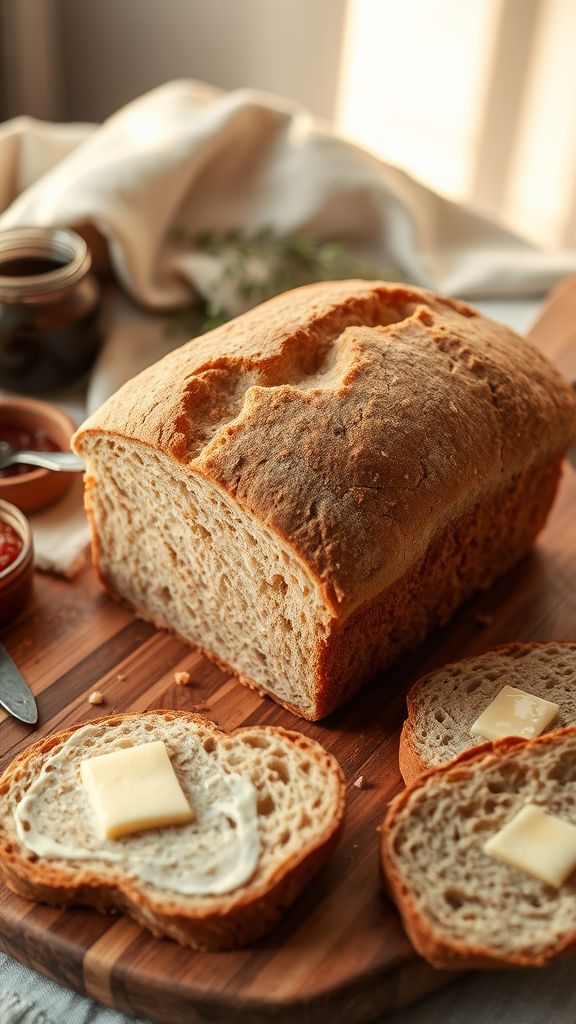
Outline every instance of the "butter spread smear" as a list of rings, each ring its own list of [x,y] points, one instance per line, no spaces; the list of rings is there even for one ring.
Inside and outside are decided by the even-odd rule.
[[[74,748],[81,746],[91,734],[98,735],[96,727],[88,725],[73,733],[58,750],[47,758],[40,773],[17,806],[14,815],[18,838],[24,847],[42,858],[77,861],[106,862],[127,877],[138,878],[158,888],[186,895],[218,895],[231,892],[247,883],[255,872],[261,853],[261,840],[258,821],[256,788],[248,778],[239,774],[222,772],[202,780],[193,787],[192,800],[196,816],[190,823],[127,836],[116,840],[104,840],[98,835],[89,804],[78,776],[80,761],[74,757]],[[75,802],[66,816],[58,817],[58,802],[51,793],[60,772],[71,770],[71,764],[74,770],[73,785],[65,794]]]

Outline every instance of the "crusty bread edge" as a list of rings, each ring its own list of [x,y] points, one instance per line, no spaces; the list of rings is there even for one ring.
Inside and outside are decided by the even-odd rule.
[[[519,650],[525,651],[545,647],[552,643],[558,646],[574,644],[574,640],[547,640],[549,641],[517,642],[500,645],[477,654],[450,662],[430,672],[416,680],[410,688],[406,696],[407,716],[402,727],[399,744],[399,766],[402,777],[406,785],[410,785],[423,773],[437,767],[424,759],[419,746],[414,739],[414,721],[416,717],[416,695],[419,690],[427,687],[438,673],[455,666],[467,665],[471,662],[488,655],[507,656]],[[481,745],[475,745],[472,749],[478,751]]]
[[[0,826],[0,877],[11,890],[29,900],[64,906],[78,904],[90,906],[101,912],[116,910],[125,913],[158,937],[168,936],[192,948],[204,950],[231,949],[257,939],[274,925],[325,861],[338,841],[343,827],[345,796],[344,778],[337,760],[316,742],[296,732],[273,726],[243,726],[229,733],[224,732],[203,716],[192,712],[151,709],[137,715],[160,715],[165,719],[185,717],[192,726],[197,725],[219,737],[232,737],[252,728],[274,735],[280,733],[315,758],[325,757],[328,769],[334,772],[339,783],[339,799],[334,821],[304,853],[295,854],[279,867],[267,883],[235,900],[233,894],[222,898],[221,908],[182,913],[177,910],[178,898],[167,896],[161,907],[151,907],[146,895],[128,880],[111,884],[95,871],[76,869],[77,881],[70,881],[62,870],[23,858]],[[10,786],[16,769],[35,757],[42,758],[88,722],[84,722],[42,739],[25,749],[8,767],[0,779],[0,795]],[[136,713],[100,717],[89,724],[117,723]]]
[[[576,950],[576,930],[563,940],[550,945],[548,949],[532,955],[525,954],[497,955],[486,947],[449,942],[437,932],[433,924],[417,909],[388,849],[388,835],[407,805],[413,793],[427,785],[429,780],[440,774],[457,774],[461,765],[492,763],[515,749],[554,743],[565,735],[576,735],[576,726],[570,726],[527,741],[514,736],[467,750],[445,764],[432,768],[421,775],[390,803],[380,832],[380,848],[381,864],[387,888],[398,909],[406,931],[417,952],[436,968],[449,970],[490,969],[501,967],[541,967],[559,957]]]
[[[425,772],[432,768],[420,755],[419,750],[413,739],[413,730],[410,706],[408,706],[408,716],[403,723],[400,735],[398,757],[400,773],[405,784],[409,785]]]

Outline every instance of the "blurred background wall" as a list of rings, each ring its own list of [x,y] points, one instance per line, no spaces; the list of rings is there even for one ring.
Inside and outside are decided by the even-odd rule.
[[[549,246],[576,245],[576,0],[0,0],[0,119],[25,113],[48,119],[101,121],[124,103],[163,82],[178,77],[199,78],[226,89],[250,86],[296,100],[349,136],[441,192],[491,214],[540,243]]]
[[[4,117],[25,112],[49,117],[62,120],[101,121],[129,100],[164,82],[181,76],[202,79],[226,89],[250,86],[299,100],[318,115],[331,119],[335,110],[347,0],[0,0],[4,21],[2,33],[4,66],[9,73],[5,94],[10,108],[1,112]],[[41,65],[51,65],[51,81],[47,89],[46,72]]]

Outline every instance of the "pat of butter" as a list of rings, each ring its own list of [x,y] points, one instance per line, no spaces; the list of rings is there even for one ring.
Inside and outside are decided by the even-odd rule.
[[[478,736],[490,740],[495,740],[508,736],[517,736],[530,739],[539,735],[551,722],[559,710],[559,705],[528,693],[518,688],[506,685],[470,727],[470,735],[474,737]]]
[[[179,783],[163,741],[154,742],[121,749],[82,761],[80,766],[81,778],[97,821],[101,838],[113,840],[138,831],[188,822],[195,816]]]
[[[570,876],[576,867],[576,825],[546,813],[537,806],[528,803],[497,833],[484,844],[484,851],[491,856],[521,870],[543,882],[557,888]]]

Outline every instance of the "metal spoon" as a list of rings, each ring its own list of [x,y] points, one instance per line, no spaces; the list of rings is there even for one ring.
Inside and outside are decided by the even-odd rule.
[[[15,450],[6,442],[0,441],[0,470],[14,464],[22,464],[40,467],[59,472],[82,472],[86,469],[84,460],[72,452],[58,451],[54,452]]]

